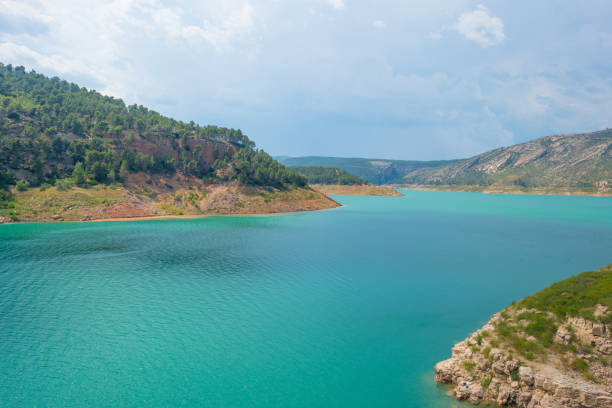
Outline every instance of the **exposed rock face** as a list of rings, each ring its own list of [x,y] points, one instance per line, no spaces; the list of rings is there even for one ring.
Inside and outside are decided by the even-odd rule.
[[[501,318],[500,314],[495,314],[488,323],[469,337],[453,347],[451,358],[435,365],[435,381],[456,385],[452,392],[457,399],[470,401],[475,404],[487,402],[502,406],[537,408],[567,407],[572,408],[612,408],[612,367],[596,363],[591,364],[591,372],[594,378],[588,379],[581,373],[569,369],[556,361],[553,355],[544,361],[522,361],[512,356],[511,352],[501,346],[495,347],[490,343],[496,324]],[[572,341],[592,347],[593,355],[582,355],[588,361],[598,359],[597,354],[612,355],[612,340],[609,334],[609,327],[602,323],[596,323],[580,318],[569,318],[557,331],[554,341],[560,344],[568,344]]]
[[[588,189],[591,193],[602,192],[609,193],[612,187],[612,170],[603,170],[612,158],[612,129],[590,133],[550,136],[511,146],[500,148],[457,162],[435,167],[423,167],[406,174],[403,179],[406,184],[427,185],[455,185],[512,186],[530,188]]]

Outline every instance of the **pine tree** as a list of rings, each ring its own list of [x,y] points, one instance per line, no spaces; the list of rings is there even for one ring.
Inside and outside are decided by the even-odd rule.
[[[75,184],[78,185],[82,185],[84,184],[86,180],[84,168],[82,162],[77,162],[73,170],[72,174],[72,178]]]
[[[128,164],[126,160],[122,160],[121,165],[119,171],[119,178],[121,181],[125,181],[127,178],[129,174],[129,168]]]

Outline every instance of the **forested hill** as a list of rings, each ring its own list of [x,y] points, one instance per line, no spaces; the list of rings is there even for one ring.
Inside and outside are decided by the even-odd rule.
[[[305,176],[310,184],[338,185],[361,185],[368,184],[367,181],[357,176],[340,169],[331,167],[315,166],[290,166],[289,169]]]
[[[341,169],[349,173],[353,174],[374,184],[392,184],[401,181],[404,176],[409,173],[421,169],[428,169],[447,165],[458,161],[456,160],[428,161],[397,160],[362,158],[327,157],[319,156],[293,157],[283,156],[276,156],[277,160],[288,166],[312,166],[333,167]]]
[[[232,182],[242,185],[270,186],[282,189],[306,185],[306,178],[289,170],[262,151],[255,149],[255,144],[239,130],[181,122],[167,117],[140,105],[126,105],[122,100],[101,94],[55,77],[51,78],[23,68],[0,64],[0,189],[16,183],[21,190],[34,186],[59,184],[63,186],[122,183],[133,173],[194,177],[209,183]]]

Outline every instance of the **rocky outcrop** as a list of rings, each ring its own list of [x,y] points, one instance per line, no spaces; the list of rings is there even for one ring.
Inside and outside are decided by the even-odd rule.
[[[492,317],[486,325],[452,348],[452,358],[435,364],[435,381],[453,385],[452,393],[458,400],[465,400],[477,404],[484,402],[492,403],[500,406],[538,408],[566,407],[571,408],[612,408],[612,367],[608,366],[606,356],[612,355],[612,339],[610,335],[610,328],[603,323],[576,317],[568,318],[558,329],[554,338],[555,344],[562,345],[576,344],[583,345],[583,349],[575,357],[588,363],[590,369],[588,377],[583,373],[570,368],[562,353],[552,352],[540,359],[527,360],[518,358],[515,350],[500,343],[495,335],[498,323],[503,319],[500,312]],[[607,311],[598,306],[599,314]]]
[[[496,149],[458,162],[432,167],[422,167],[409,172],[403,176],[403,183],[411,185],[478,186],[492,190],[504,187],[513,187],[519,190],[545,190],[571,192],[584,192],[592,194],[610,194],[612,189],[612,173],[606,165],[612,158],[612,130],[607,129],[602,131],[580,134],[557,135],[540,138],[524,143]]]

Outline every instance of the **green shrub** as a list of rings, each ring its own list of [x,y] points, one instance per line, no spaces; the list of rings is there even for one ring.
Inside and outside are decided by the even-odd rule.
[[[489,376],[484,378],[483,379],[481,383],[481,384],[483,388],[487,388],[490,384],[492,380],[492,378],[493,377]]]
[[[528,312],[520,314],[519,319],[523,319],[526,318],[529,322],[525,328],[526,333],[536,338],[545,346],[549,346],[553,343],[553,339],[558,327],[556,323],[545,313],[537,313]]]
[[[573,360],[571,364],[571,368],[575,370],[580,372],[585,373],[587,372],[589,368],[589,364],[586,360],[579,358],[577,358]]]
[[[473,373],[475,365],[475,362],[474,362],[470,360],[466,360],[462,362],[462,364],[465,370],[469,372],[467,373]]]
[[[72,179],[64,178],[66,179],[62,179],[56,180],[55,184],[56,188],[60,191],[65,191],[71,189],[74,185],[73,181]]]
[[[29,183],[26,181],[20,180],[16,182],[16,187],[18,191],[22,192],[27,190],[29,186]]]
[[[498,336],[502,338],[506,338],[510,336],[513,332],[514,331],[512,327],[508,322],[504,321],[500,321],[495,324],[495,328]]]
[[[531,341],[521,338],[517,337],[513,338],[511,343],[514,349],[520,354],[526,358],[530,360],[534,359],[536,354],[541,354],[546,350],[541,345],[533,341]]]

